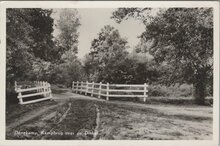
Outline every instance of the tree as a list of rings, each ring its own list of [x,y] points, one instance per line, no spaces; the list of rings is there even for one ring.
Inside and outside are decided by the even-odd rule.
[[[50,18],[51,10],[40,9],[18,8],[8,8],[6,11],[6,98],[6,102],[16,99],[16,95],[14,92],[14,81],[35,80],[42,78],[47,68],[49,63],[48,61],[51,61],[56,53],[54,53],[54,47],[52,39],[53,23],[53,19]]]
[[[48,79],[52,82],[50,83],[55,83],[62,84],[67,86],[71,86],[72,81],[75,81],[82,80],[84,76],[84,72],[81,63],[77,57],[76,55],[78,52],[78,35],[79,37],[78,29],[80,25],[80,21],[78,13],[79,12],[75,9],[62,9],[59,14],[59,19],[56,26],[58,28],[59,32],[59,33],[55,40],[56,46],[59,51],[59,53],[60,59],[51,66],[51,73]]]
[[[163,62],[169,65],[173,69],[171,74],[167,78],[167,82],[180,83],[192,83],[194,86],[194,95],[196,103],[201,104],[205,103],[206,90],[207,84],[211,78],[213,71],[213,12],[212,8],[177,8],[161,9],[157,9],[157,15],[152,16],[150,12],[154,9],[147,9],[149,8],[141,9],[137,8],[131,9],[127,8],[125,9],[119,9],[113,13],[113,17],[118,23],[131,16],[140,19],[146,26],[146,30],[142,33],[141,38],[147,42],[152,41],[151,45],[147,51],[152,55],[157,62],[161,63]]]
[[[127,56],[128,52],[126,50],[127,46],[127,42],[126,39],[122,38],[120,35],[118,30],[108,25],[103,27],[98,35],[98,38],[94,39],[91,44],[91,50],[90,54],[95,65],[96,64],[98,65],[94,71],[99,73],[97,81],[103,81],[107,82],[109,78],[106,78],[105,73],[105,71],[109,65],[117,60],[118,61],[123,59]]]
[[[6,20],[6,44],[7,42],[6,51],[6,72],[7,86],[11,84],[13,85],[15,80],[21,80],[28,77],[29,73],[30,72],[32,68],[32,64],[34,57],[33,53],[32,52],[32,45],[34,41],[32,37],[31,36],[32,33],[34,33],[34,28],[29,24],[27,20],[31,19],[30,12],[32,10],[20,9],[7,9],[6,14],[7,15]]]
[[[34,42],[32,45],[34,56],[41,59],[45,61],[52,61],[56,60],[57,55],[54,55],[58,53],[58,51],[53,40],[53,35],[52,35],[54,28],[53,30],[54,21],[52,17],[51,19],[52,10],[48,9],[44,9],[37,8],[33,9],[28,9],[25,11],[29,10],[30,12],[31,19],[28,19],[27,21],[34,29],[34,33],[31,33],[31,37],[32,37]]]
[[[12,83],[16,80],[26,80],[34,78],[33,74],[37,75],[34,71],[34,65],[38,64],[44,65],[45,63],[50,61],[54,61],[59,51],[54,44],[52,35],[53,29],[53,20],[50,16],[52,12],[51,10],[36,8],[30,8],[25,9],[7,9],[6,16],[7,14],[7,48],[6,52],[7,60],[7,82]],[[39,77],[35,76],[35,80]],[[39,71],[38,74],[39,76]]]
[[[48,80],[51,82],[51,83],[64,85],[68,87],[71,87],[72,83],[72,81],[75,81],[84,80],[84,72],[80,61],[76,58],[74,60],[59,64],[52,64],[54,65],[50,68],[51,70],[51,72]]]
[[[83,68],[88,82],[89,81],[97,81],[98,73],[97,69],[98,63],[94,61],[94,60],[91,54],[86,54],[83,60]]]
[[[57,28],[59,29],[60,33],[57,38],[59,44],[58,45],[63,49],[63,53],[70,50],[76,54],[78,53],[78,38],[79,32],[78,34],[78,29],[80,25],[80,21],[78,13],[79,12],[75,9],[62,9],[61,14],[60,12],[60,17],[57,23]]]

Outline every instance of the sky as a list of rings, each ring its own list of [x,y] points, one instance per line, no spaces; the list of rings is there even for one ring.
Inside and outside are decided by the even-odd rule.
[[[81,18],[80,21],[81,25],[79,28],[79,36],[78,41],[79,39],[78,52],[78,56],[79,58],[83,58],[90,50],[92,40],[98,37],[98,34],[105,25],[110,25],[118,29],[121,36],[127,38],[128,44],[130,47],[129,51],[130,53],[133,49],[135,45],[136,46],[139,41],[138,37],[145,29],[144,25],[139,21],[135,20],[132,18],[124,21],[119,24],[114,21],[116,20],[109,18],[112,16],[112,12],[116,10],[117,9],[103,8],[97,8],[93,9],[89,8],[88,9],[82,8],[81,9],[77,9]],[[59,18],[59,10],[56,9],[54,14],[51,16],[54,17],[55,21]],[[54,32],[55,36],[57,34],[57,30],[54,26],[55,31]]]

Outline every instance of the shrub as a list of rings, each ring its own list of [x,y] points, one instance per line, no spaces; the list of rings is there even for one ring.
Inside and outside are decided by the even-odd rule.
[[[167,90],[163,87],[159,85],[155,86],[149,86],[148,89],[148,95],[151,96],[168,96],[168,92],[164,90]]]
[[[193,86],[191,85],[184,84],[182,85],[178,88],[178,95],[176,93],[176,96],[183,96],[185,97],[192,96],[193,90]]]
[[[193,87],[190,85],[184,84],[180,86],[177,85],[173,86],[166,87],[168,86],[160,85],[152,85],[148,87],[149,92],[148,93],[149,96],[164,96],[168,97],[169,96],[182,97],[184,97],[182,96],[187,97],[192,95]]]

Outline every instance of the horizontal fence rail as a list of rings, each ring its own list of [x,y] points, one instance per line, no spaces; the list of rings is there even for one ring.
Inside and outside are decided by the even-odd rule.
[[[19,104],[26,104],[38,102],[50,99],[52,99],[51,85],[47,82],[41,81],[34,81],[32,85],[33,86],[35,87],[27,87],[23,88],[22,85],[18,85],[16,81],[15,84],[15,89],[16,93],[18,93],[17,99],[18,97],[19,101]],[[24,101],[24,98],[32,97],[37,96],[39,95],[43,95],[43,97],[38,99],[28,100],[30,101]]]
[[[108,84],[103,84],[102,82],[98,83],[92,82],[78,82],[80,81],[74,82],[73,80],[72,86],[72,90],[73,92],[87,95],[89,94],[92,96],[96,95],[98,98],[105,97],[107,101],[111,97],[138,97],[143,98],[144,103],[145,102],[147,97],[148,97],[148,86],[145,82],[145,84],[112,84],[106,83]]]

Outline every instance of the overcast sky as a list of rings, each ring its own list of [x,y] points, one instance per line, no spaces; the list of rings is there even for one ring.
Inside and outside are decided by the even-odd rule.
[[[126,37],[128,42],[128,44],[131,48],[127,51],[132,51],[133,48],[138,42],[139,41],[137,37],[138,36],[144,31],[144,25],[140,22],[136,20],[132,19],[127,20],[122,22],[123,23],[117,24],[112,18],[111,20],[112,12],[116,9],[112,9],[106,8],[104,9],[99,8],[95,9],[78,9],[79,15],[81,16],[81,20],[80,21],[81,25],[79,29],[79,39],[78,54],[79,58],[83,58],[87,52],[88,53],[89,53],[91,44],[91,41],[98,36],[98,34],[105,25],[110,25],[118,29],[122,37]],[[56,14],[52,15],[53,18],[54,16],[55,22],[59,17],[59,11],[56,10]],[[56,34],[56,29],[55,32]]]

